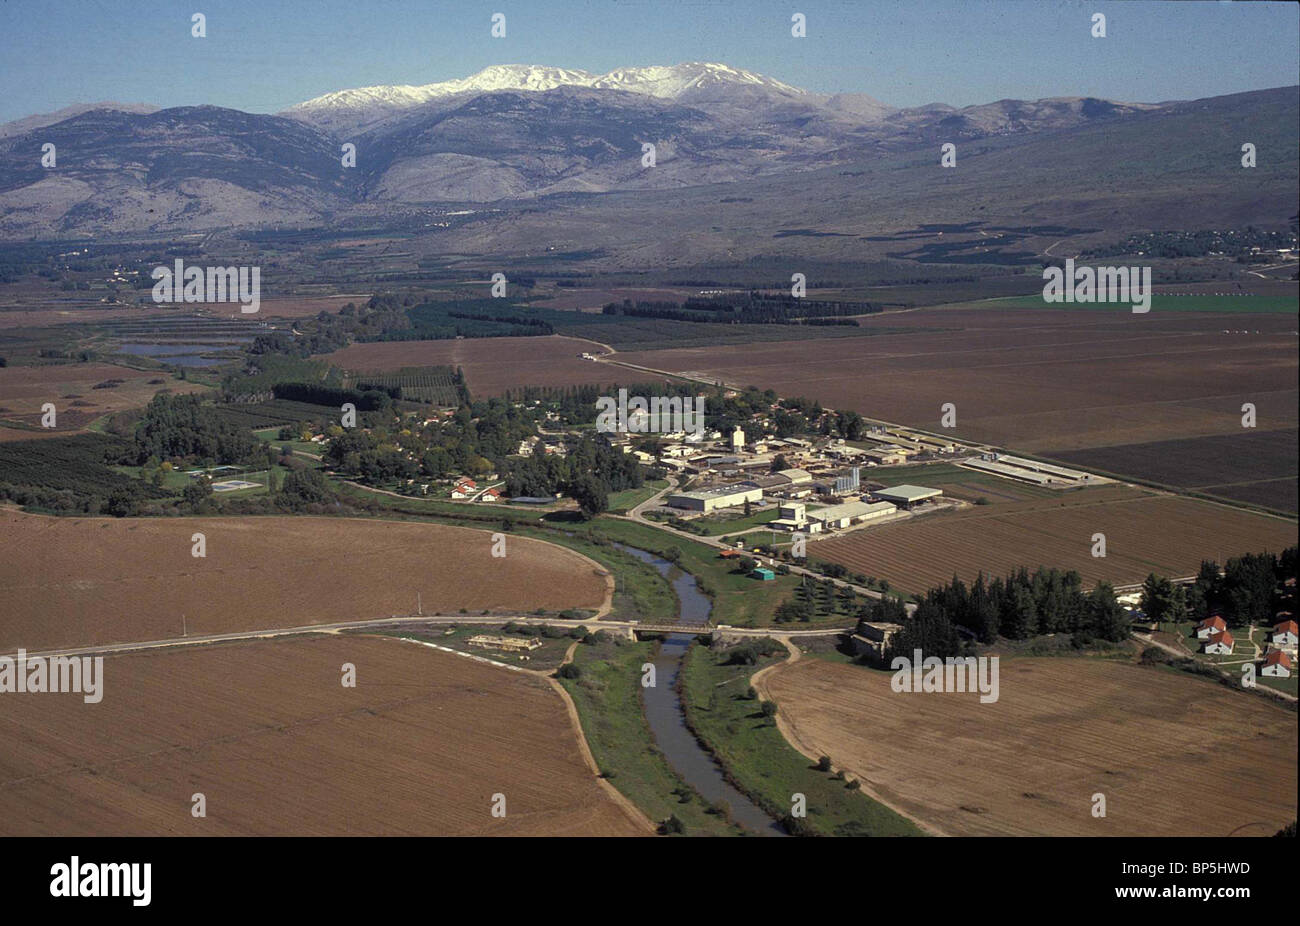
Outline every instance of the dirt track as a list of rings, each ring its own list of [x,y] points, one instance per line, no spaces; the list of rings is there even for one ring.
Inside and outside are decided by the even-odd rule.
[[[570,549],[509,535],[504,558],[492,557],[490,532],[437,525],[362,519],[283,517],[138,519],[40,517],[7,510],[0,512],[0,541],[6,552],[0,563],[0,652],[158,639],[181,635],[290,626],[415,613],[418,591],[424,613],[496,609],[513,612],[575,608],[601,609],[609,594],[602,567]],[[191,556],[193,533],[206,534],[206,558]]]

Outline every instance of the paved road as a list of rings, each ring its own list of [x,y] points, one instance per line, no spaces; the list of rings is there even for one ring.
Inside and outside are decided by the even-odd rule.
[[[669,475],[669,485],[665,488],[630,510],[627,515],[609,515],[615,517],[634,521],[658,530],[721,550],[735,549],[717,538],[690,533],[650,520],[644,516],[644,511],[655,506],[664,495],[677,487],[678,481],[675,476]],[[850,588],[862,596],[878,600],[883,599],[885,594],[841,579],[830,579],[838,588]],[[786,564],[792,574],[810,576],[819,580],[825,580],[829,577],[810,569],[792,564]],[[907,614],[912,614],[916,608],[915,603],[907,602],[905,606]]]
[[[596,630],[608,628],[631,629],[640,626],[636,621],[546,618],[522,614],[517,615],[505,614],[478,616],[458,615],[396,615],[372,619],[188,636],[135,642],[126,642],[26,653],[28,659],[37,657],[107,655],[157,649],[313,634],[329,634],[352,630],[374,630],[386,627],[413,625],[495,625],[511,621],[519,624],[574,628],[581,626]],[[728,628],[727,634],[751,637],[829,636],[852,632],[852,628],[833,628],[794,630],[767,628]],[[16,659],[17,653],[1,654]]]

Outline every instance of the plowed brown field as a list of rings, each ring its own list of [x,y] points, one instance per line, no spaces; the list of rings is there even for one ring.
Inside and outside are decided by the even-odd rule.
[[[485,665],[393,639],[341,636],[201,647],[106,657],[103,702],[86,705],[79,694],[8,694],[0,723],[0,835],[634,835],[647,831],[605,793],[584,761],[563,703],[542,679]],[[356,688],[342,687],[340,669],[346,661],[356,666]],[[191,816],[193,794],[206,796],[206,818]],[[504,795],[506,816],[495,819],[490,812],[495,793]]]
[[[372,371],[397,369],[409,366],[446,365],[463,367],[472,396],[477,398],[501,395],[508,389],[532,385],[542,386],[641,382],[654,376],[581,359],[581,353],[604,353],[603,349],[591,341],[557,336],[537,337],[358,343],[323,357],[329,363],[347,370]]]
[[[1297,427],[1296,316],[1154,312],[1150,314],[983,308],[922,309],[863,318],[864,328],[903,326],[930,330],[808,342],[791,341],[623,353],[618,358],[666,371],[700,371],[742,386],[751,384],[787,395],[800,395],[868,416],[939,431],[943,402],[957,406],[956,436],[1032,452],[1048,452],[1219,434],[1241,434],[1241,404],[1255,403],[1261,429]]]
[[[855,572],[886,579],[896,588],[917,593],[948,582],[954,574],[970,582],[981,570],[987,575],[1003,575],[1019,567],[1051,566],[1079,571],[1088,586],[1104,580],[1119,586],[1143,581],[1150,572],[1171,577],[1194,575],[1202,559],[1224,560],[1248,552],[1279,551],[1298,542],[1295,522],[1177,496],[1144,495],[1123,486],[1074,491],[1062,497],[992,505],[869,528],[809,546],[811,558],[839,563]],[[1092,557],[1093,534],[1105,534],[1107,557]]]
[[[567,549],[522,537],[508,536],[505,558],[492,558],[490,532],[438,525],[336,518],[280,517],[151,519],[48,518],[5,510],[0,517],[0,652],[173,638],[182,635],[182,614],[189,634],[277,628],[414,613],[419,592],[425,613],[489,609],[511,612],[601,607],[607,583],[597,563]],[[206,558],[193,558],[191,536],[198,531],[206,535]]]
[[[195,383],[175,380],[165,373],[140,371],[101,363],[15,366],[0,368],[0,419],[12,419],[33,426],[40,426],[43,404],[52,403],[56,410],[56,432],[75,430],[107,413],[144,406],[159,392],[182,393],[203,391],[207,388]],[[49,430],[26,432],[14,430],[13,434],[27,434],[27,439],[49,434]],[[121,379],[121,384],[96,390],[95,385]],[[151,384],[151,379],[165,382]]]
[[[978,694],[894,693],[888,672],[806,658],[769,672],[766,683],[795,739],[815,754],[825,754],[888,804],[948,835],[1271,835],[1296,817],[1296,715],[1268,702],[1193,677],[1106,660],[1082,658],[1020,658],[1001,661],[999,701],[981,705]],[[1093,794],[1106,795],[1106,818],[1092,817]]]

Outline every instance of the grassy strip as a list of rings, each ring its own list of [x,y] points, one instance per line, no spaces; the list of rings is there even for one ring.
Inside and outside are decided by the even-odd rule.
[[[718,549],[634,522],[601,516],[592,523],[599,533],[619,542],[663,556],[669,551],[677,550],[679,567],[695,576],[701,589],[713,602],[712,618],[714,622],[738,626],[770,626],[775,607],[792,595],[799,581],[795,577],[781,576],[770,582],[761,582],[735,571],[735,562],[718,559]]]
[[[709,811],[703,798],[676,775],[655,743],[641,706],[639,682],[642,664],[653,660],[655,643],[621,641],[577,646],[573,660],[582,673],[577,679],[560,679],[575,701],[587,742],[603,775],[658,824],[674,815],[682,822],[686,835],[739,835],[741,829]]]
[[[762,717],[757,701],[748,699],[748,679],[761,668],[782,657],[763,659],[755,666],[722,664],[726,657],[697,644],[687,652],[680,678],[687,719],[694,733],[719,761],[731,783],[771,814],[783,819],[790,813],[793,794],[802,793],[806,798],[807,815],[801,822],[810,834],[844,836],[913,836],[922,834],[910,821],[828,773],[819,771],[808,759],[788,744],[772,720]]]
[[[668,485],[668,480],[649,480],[641,488],[624,490],[610,494],[608,500],[608,510],[613,513],[625,513],[650,498]]]
[[[713,537],[733,533],[737,534],[760,526],[776,519],[779,512],[773,507],[768,510],[756,512],[746,517],[734,518],[718,517],[697,519],[689,523],[699,528],[707,535]]]

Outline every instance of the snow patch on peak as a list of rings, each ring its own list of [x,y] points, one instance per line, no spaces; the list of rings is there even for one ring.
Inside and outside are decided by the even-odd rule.
[[[620,68],[603,75],[595,75],[582,70],[535,65],[493,65],[465,78],[422,85],[383,85],[336,91],[295,105],[284,111],[287,115],[316,115],[336,110],[395,109],[417,106],[435,99],[463,94],[507,91],[542,92],[564,86],[570,86],[635,93],[663,99],[673,99],[693,91],[730,85],[757,87],[795,96],[808,96],[805,91],[755,73],[720,63],[689,62],[677,65]]]

